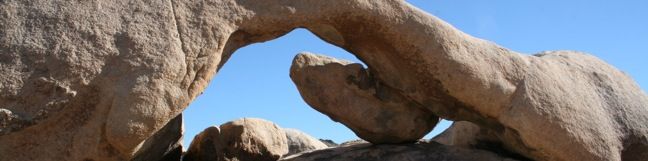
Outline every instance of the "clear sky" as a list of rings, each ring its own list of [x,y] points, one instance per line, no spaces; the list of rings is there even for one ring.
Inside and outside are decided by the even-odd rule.
[[[629,74],[646,90],[648,85],[648,0],[530,0],[526,1],[506,0],[407,0],[412,4],[448,22],[463,31],[474,36],[491,41],[510,49],[527,54],[531,54],[547,50],[576,50],[593,54]],[[293,57],[299,52],[307,51],[359,62],[353,55],[337,47],[327,44],[305,30],[299,29],[278,39],[245,47],[236,52],[213,80],[204,93],[195,100],[184,112],[185,134],[184,143],[187,147],[193,137],[208,126],[218,125],[231,120],[244,117],[255,117],[273,121],[282,127],[299,129],[315,137],[331,139],[339,143],[357,138],[353,133],[341,124],[333,122],[326,116],[310,108],[301,98],[296,88],[289,77],[289,68]],[[448,126],[450,122],[442,122],[427,138],[437,134]]]

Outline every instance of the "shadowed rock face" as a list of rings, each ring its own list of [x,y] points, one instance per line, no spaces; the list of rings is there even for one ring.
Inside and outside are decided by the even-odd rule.
[[[180,113],[202,90],[235,50],[249,44],[274,39],[298,27],[307,28],[325,41],[343,48],[359,57],[370,69],[376,80],[416,102],[441,118],[468,121],[494,132],[506,149],[537,160],[641,160],[648,148],[648,97],[631,78],[597,58],[581,53],[565,51],[526,56],[462,33],[450,25],[401,1],[387,0],[301,0],[127,1],[6,1],[0,2],[0,108],[0,156],[22,160],[129,160],[142,150],[141,145]]]
[[[213,126],[207,128],[193,138],[192,142],[187,151],[183,157],[183,161],[204,161],[208,160],[217,161],[222,161],[225,157],[223,153],[225,146],[220,136],[220,130],[218,126]]]
[[[180,160],[183,152],[182,146],[183,132],[184,132],[182,115],[180,115],[170,121],[167,125],[158,131],[152,136],[143,143],[141,149],[134,157],[131,161],[176,161]]]
[[[486,151],[468,149],[442,145],[438,143],[430,143],[420,142],[422,143],[410,144],[404,144],[400,145],[396,144],[388,145],[372,145],[368,143],[364,143],[347,146],[301,153],[281,159],[280,161],[365,161],[477,161],[516,161],[516,160],[503,157],[497,155]]]

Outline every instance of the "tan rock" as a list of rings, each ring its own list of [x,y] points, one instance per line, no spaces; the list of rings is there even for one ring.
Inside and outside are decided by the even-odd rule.
[[[286,137],[286,132],[281,128],[275,124],[265,120],[253,118],[245,118],[237,120],[231,121],[224,124],[219,127],[214,126],[206,129],[202,132],[195,136],[190,146],[183,159],[185,161],[245,161],[249,160],[260,161],[275,161],[285,154],[289,152],[289,141]]]
[[[195,136],[185,154],[183,157],[183,161],[224,161],[224,155],[223,153],[225,146],[220,137],[220,130],[217,126],[213,126],[207,128],[197,135]]]
[[[373,143],[396,143],[415,142],[431,131],[439,119],[424,107],[404,96],[398,91],[387,86],[376,80],[373,75],[360,64],[354,64],[348,61],[334,59],[326,56],[303,53],[296,56],[293,61],[290,74],[291,78],[298,88],[304,100],[316,110],[325,114],[335,121],[340,122],[351,129],[358,137]]]
[[[284,133],[285,132],[289,149],[289,153],[283,155],[286,156],[302,152],[315,150],[328,148],[330,146],[328,146],[321,141],[303,132],[296,129],[283,128]]]
[[[276,161],[284,154],[289,153],[288,141],[285,133],[280,127],[273,123],[265,120],[252,118],[243,118],[243,119],[232,121],[224,124],[220,126],[221,132],[221,140],[224,145],[224,149],[223,152],[226,160],[235,161]]]
[[[384,0],[365,1],[357,0],[309,0],[127,1],[52,1],[6,1],[0,4],[0,108],[7,117],[0,119],[0,156],[17,160],[131,160],[141,149],[141,145],[180,113],[197,96],[236,49],[254,43],[274,39],[298,27],[307,28],[321,38],[354,54],[369,67],[376,80],[418,103],[442,118],[458,121],[468,121],[497,133],[505,148],[536,160],[642,160],[648,152],[648,97],[630,77],[601,60],[582,53],[564,51],[528,56],[504,48],[490,42],[469,36],[441,20],[402,1]]]
[[[462,148],[448,146],[436,143],[423,143],[411,144],[372,145],[368,143],[357,144],[349,146],[344,146],[321,150],[312,151],[291,156],[282,159],[279,161],[313,161],[317,160],[336,161],[515,161],[515,159],[507,158],[499,156],[496,154],[486,151]]]

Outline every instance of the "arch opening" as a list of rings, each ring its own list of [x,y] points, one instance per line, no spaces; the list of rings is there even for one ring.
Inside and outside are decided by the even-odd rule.
[[[212,80],[207,88],[189,106],[183,113],[185,121],[185,136],[183,140],[185,150],[191,142],[194,136],[209,126],[216,126],[235,119],[246,117],[262,118],[273,122],[282,127],[298,129],[320,139],[330,139],[337,143],[359,139],[353,132],[342,124],[333,122],[329,117],[315,110],[305,103],[288,75],[292,59],[297,53],[305,51],[322,54],[359,63],[363,63],[354,56],[354,55],[339,47],[329,44],[305,29],[295,29],[287,34],[267,42],[253,44],[238,49],[223,59],[217,75]],[[444,120],[437,125],[434,130],[423,138],[429,139],[439,134],[449,127],[452,122]]]

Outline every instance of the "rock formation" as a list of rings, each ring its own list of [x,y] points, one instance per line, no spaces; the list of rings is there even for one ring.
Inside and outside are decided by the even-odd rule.
[[[221,132],[220,136],[224,145],[224,154],[226,158],[236,158],[228,160],[251,161],[275,161],[288,152],[288,141],[284,132],[280,127],[273,123],[265,120],[250,118],[246,118],[237,120],[226,123],[220,126]]]
[[[628,110],[622,113],[633,111],[646,111],[635,101],[645,101],[645,94],[634,95],[633,91],[642,92],[629,78],[597,59],[580,53],[562,51],[560,52],[548,52],[529,57],[521,57],[529,67],[522,84],[510,94],[512,99],[507,103],[512,107],[494,114],[500,117],[493,120],[479,116],[475,117],[483,120],[471,120],[469,115],[486,111],[466,111],[445,109],[439,110],[431,106],[426,106],[429,110],[443,117],[452,118],[445,114],[451,114],[474,123],[458,123],[446,132],[445,136],[437,139],[447,144],[488,150],[511,157],[530,158],[540,160],[578,160],[575,155],[564,153],[571,150],[579,156],[594,160],[636,159],[637,151],[648,151],[645,137],[637,136],[645,139],[630,139],[639,142],[623,146],[624,142],[619,142],[626,134],[615,134],[615,130],[589,125],[595,122],[584,120],[576,121],[575,118],[584,117],[610,123],[605,125],[613,129],[618,122],[607,119],[626,116],[606,116],[617,113],[608,111],[613,107]],[[362,92],[348,92],[334,88],[338,86],[350,86],[361,87],[354,84],[358,77],[347,73],[365,73],[357,69],[353,72],[340,72],[340,68],[350,63],[312,54],[300,54],[295,58],[291,72],[293,79],[304,99],[316,109],[328,106],[337,107],[347,107],[335,103],[339,101],[361,100],[359,106],[372,104],[362,102],[368,95]],[[583,111],[586,107],[581,105],[591,103],[578,101],[573,103],[558,97],[576,97],[571,93],[564,93],[562,89],[578,87],[595,93],[607,88],[614,85],[620,89],[633,89],[626,92],[605,91],[606,94],[611,94],[620,99],[630,97],[635,99],[628,102],[615,102],[615,104],[626,104],[622,106],[598,106],[602,110],[608,112],[600,112]],[[339,118],[375,118],[373,117],[359,116],[347,111],[340,112],[336,115],[329,112],[322,111],[335,120]],[[546,73],[548,69],[563,73],[562,69],[570,69],[567,73],[580,77],[576,79],[562,80],[558,75]],[[370,129],[385,123],[369,124],[356,124],[360,121],[344,121],[345,124],[353,123],[357,126],[350,126],[351,129]],[[627,124],[620,128],[630,128],[634,130],[644,131],[643,126],[634,120],[622,124]],[[392,118],[402,117],[411,119],[412,112],[399,113],[395,112],[390,112]],[[559,83],[560,90],[553,88],[541,89],[541,86],[552,86],[545,79],[549,79]],[[621,151],[610,152],[614,149],[603,149],[600,143],[591,139],[602,139],[607,148],[622,147]],[[530,147],[533,143],[555,148],[538,150]],[[588,100],[603,103],[606,97],[592,96]],[[559,108],[550,110],[540,104],[551,102]],[[338,95],[328,93],[325,89],[335,89],[342,98],[334,98]],[[400,90],[393,90],[394,95],[403,95]],[[556,144],[547,145],[561,138],[565,139]],[[298,69],[316,69],[325,68],[327,70],[295,70]],[[556,128],[550,125],[556,122],[561,122]],[[371,138],[356,132],[363,139]],[[372,81],[381,82],[378,78],[371,78]],[[584,86],[578,82],[586,83],[593,86]],[[547,110],[554,113],[545,113],[539,109]],[[630,153],[621,157],[622,151]],[[591,96],[584,93],[576,92],[583,96]],[[361,66],[351,67],[346,69],[361,68]],[[637,116],[641,121],[646,116]],[[608,79],[621,78],[612,82]],[[573,114],[572,110],[581,111]],[[376,101],[391,102],[380,99]],[[552,102],[560,99],[563,102]],[[535,119],[524,118],[533,116]],[[544,119],[545,123],[537,122]],[[382,109],[372,109],[377,112]],[[540,76],[547,76],[539,80]],[[364,112],[369,110],[355,110]],[[549,132],[553,136],[546,136]],[[533,140],[542,138],[547,140]],[[341,111],[340,108],[332,111]],[[535,99],[545,100],[539,102]],[[564,129],[566,124],[569,129]],[[524,138],[526,132],[528,138]],[[579,139],[571,140],[565,138]],[[523,129],[528,131],[518,131]]]
[[[183,161],[223,161],[225,157],[223,153],[224,146],[225,146],[221,140],[219,127],[215,126],[207,128],[194,137],[189,147],[183,157]]]
[[[193,142],[185,156],[185,161],[266,161],[276,161],[289,151],[288,141],[285,133],[280,127],[273,123],[265,120],[253,118],[245,118],[236,120],[220,125],[220,129],[215,127],[209,127],[194,138]]]
[[[329,146],[317,139],[301,131],[294,129],[289,129],[285,128],[283,129],[286,135],[288,147],[289,147],[289,152],[283,155],[286,156],[302,152],[328,148]]]
[[[376,80],[373,75],[359,64],[318,55],[305,53],[297,55],[293,61],[290,74],[305,101],[315,109],[329,116],[332,120],[340,122],[348,127],[361,138],[370,142],[378,144],[383,143],[396,143],[415,142],[431,131],[438,121],[438,117],[419,104],[402,95],[398,92]]]
[[[263,161],[275,161],[284,156],[295,154],[302,152],[328,148],[325,144],[309,135],[295,129],[284,129],[269,121],[255,118],[245,118],[232,121],[219,126],[221,128],[214,126],[206,129],[194,138],[187,152],[184,156],[183,161],[244,161],[248,160]]]
[[[141,149],[135,156],[131,161],[180,161],[183,151],[182,146],[182,141],[184,132],[182,115],[179,115],[168,123],[161,129],[143,143]]]
[[[321,160],[332,161],[409,161],[514,161],[516,160],[507,158],[485,151],[468,149],[442,145],[434,142],[430,143],[421,142],[416,144],[406,144],[400,145],[396,144],[378,145],[372,145],[368,143],[364,143],[341,147],[322,150],[313,151],[287,157],[280,161],[317,161]]]
[[[445,119],[471,122],[480,127],[494,132],[503,148],[535,160],[613,160],[636,161],[648,157],[648,97],[629,76],[593,56],[571,51],[548,52],[530,56],[521,54],[463,33],[443,21],[399,0],[284,0],[142,1],[0,1],[0,157],[16,160],[131,160],[151,146],[142,146],[173,119],[198,95],[235,50],[249,44],[271,40],[299,27],[307,28],[325,41],[341,47],[354,54],[367,65],[374,80],[425,108],[433,114]]]

